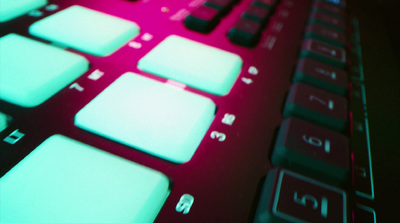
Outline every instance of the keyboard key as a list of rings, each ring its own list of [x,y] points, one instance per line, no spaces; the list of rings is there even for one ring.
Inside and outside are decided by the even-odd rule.
[[[226,14],[232,7],[232,5],[236,3],[236,0],[207,0],[204,4],[204,5],[217,9],[222,13],[220,14]]]
[[[340,47],[345,48],[347,42],[346,39],[346,35],[342,32],[332,29],[326,27],[318,24],[312,23],[314,24],[309,24],[306,29],[305,38],[312,38]]]
[[[148,78],[132,73],[125,73],[76,114],[75,125],[86,130],[153,155],[160,158],[168,160],[175,163],[183,163],[189,161],[197,149],[212,122],[214,118],[216,107],[214,103],[209,99],[183,90],[174,88]]]
[[[63,45],[91,54],[98,56],[105,56],[110,54],[115,51],[130,40],[139,34],[139,28],[136,23],[106,14],[80,6],[75,5],[43,19],[31,25],[29,29],[30,34]]]
[[[346,129],[348,117],[347,100],[343,97],[301,83],[297,83],[291,87],[285,106],[283,113],[284,117],[297,117],[331,129],[337,131],[344,132]]]
[[[329,28],[331,28],[337,30],[341,32],[345,32],[346,28],[346,24],[345,20],[337,17],[332,16],[328,14],[318,11],[313,11],[311,14],[310,19],[310,23],[314,23],[326,26]]]
[[[346,67],[346,53],[345,49],[338,47],[319,41],[311,39],[306,39],[303,43],[301,53],[301,57],[308,57],[340,68],[345,69]]]
[[[29,12],[30,11],[41,7],[47,4],[47,0],[0,0],[0,22],[5,22],[15,18]]]
[[[300,82],[308,84],[343,96],[347,96],[346,95],[348,88],[348,76],[346,71],[312,59],[307,58],[303,58],[298,62],[296,70],[294,77],[294,82]]]
[[[347,197],[345,192],[339,189],[314,180],[287,170],[281,169],[275,169],[269,172],[263,186],[254,222],[256,223],[295,222],[347,222]]]
[[[83,57],[60,49],[53,46],[36,41],[16,34],[8,34],[0,39],[0,71],[1,75],[0,88],[0,99],[4,100],[10,103],[25,107],[33,107],[42,103],[87,71],[89,66],[88,61]]]
[[[243,63],[242,59],[238,55],[187,39],[173,35],[172,34],[159,44],[141,59],[138,64],[138,68],[142,70],[153,74],[180,82],[203,91],[217,95],[224,95],[228,94],[236,80],[241,70]]]
[[[269,9],[271,9],[276,5],[277,1],[278,0],[254,0],[253,3],[255,5],[256,5]]]
[[[185,26],[189,29],[194,30],[200,32],[207,33],[214,29],[217,24],[218,24],[220,17],[221,12],[218,9],[204,5],[202,5],[189,14],[186,18],[184,22]]]
[[[262,28],[262,24],[259,22],[245,18],[241,17],[239,20],[235,25],[234,27],[229,30],[228,36],[231,42],[243,46],[251,47],[255,46],[258,41],[260,37]]]
[[[313,10],[315,10],[323,12],[340,18],[344,18],[346,17],[346,13],[345,9],[339,6],[333,5],[329,3],[319,1],[315,1],[313,4]]]
[[[349,177],[350,163],[350,158],[349,143],[347,137],[335,132],[331,131],[296,118],[289,118],[284,121],[280,128],[271,159],[272,164],[275,166],[284,167],[311,177],[331,184],[338,185],[342,184]]]
[[[53,135],[40,145],[0,179],[0,195],[1,199],[0,206],[1,213],[0,222],[143,222],[153,222],[169,194],[169,180],[164,174],[89,146],[61,135]]]
[[[269,9],[264,8],[256,5],[251,5],[244,13],[242,16],[245,18],[250,19],[263,24],[266,22],[270,13]]]

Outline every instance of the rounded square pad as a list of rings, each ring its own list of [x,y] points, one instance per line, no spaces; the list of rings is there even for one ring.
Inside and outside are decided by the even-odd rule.
[[[105,152],[61,135],[53,135],[45,141],[0,179],[0,195],[1,199],[0,206],[0,222],[56,222],[60,223],[79,222],[95,223],[100,222],[126,223],[131,222],[153,222],[163,205],[169,193],[169,181],[166,176],[156,171]]]
[[[243,63],[242,59],[238,55],[216,48],[174,35],[170,35],[141,59],[138,64],[138,68],[147,72],[183,83],[195,88],[217,95],[224,95],[228,94],[236,80],[241,70]]]
[[[125,73],[101,93],[81,110],[75,115],[75,125],[86,130],[159,157],[177,163],[183,163],[190,160],[206,133],[214,118],[216,106],[211,100],[202,96],[198,95],[166,85],[148,78],[143,77],[133,73]]]
[[[29,29],[30,34],[54,42],[85,52],[98,56],[105,56],[112,53],[139,33],[139,28],[136,23],[93,10],[80,6],[75,5],[43,19],[31,25]]]
[[[39,8],[47,4],[47,0],[0,0],[0,22],[5,22],[15,18],[24,14],[34,9]]]
[[[89,62],[82,56],[63,50],[56,47],[33,40],[16,34],[12,33],[0,38],[0,99],[4,100],[17,105],[25,107],[33,107],[39,105],[59,91],[81,75],[86,72],[89,66]]]

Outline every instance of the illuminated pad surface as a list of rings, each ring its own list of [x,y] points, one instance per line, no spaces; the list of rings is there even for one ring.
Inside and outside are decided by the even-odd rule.
[[[177,163],[183,163],[190,160],[207,131],[213,120],[216,108],[214,103],[210,99],[182,90],[171,87],[159,82],[138,75],[133,73],[125,73],[101,93],[78,113],[75,118],[75,123],[78,127],[143,151],[164,159]]]
[[[87,60],[83,57],[37,41],[15,34],[8,34],[0,39],[0,99],[25,107],[31,107],[39,105],[84,73],[88,68],[89,64]]]
[[[155,218],[163,205],[169,193],[169,180],[165,175],[153,170],[60,135],[55,135],[49,138],[0,179],[0,195],[1,199],[0,206],[1,213],[0,222],[130,222],[152,222]]]
[[[186,84],[192,87],[217,95],[224,95],[228,94],[239,74],[243,63],[242,59],[238,55],[228,52],[177,36],[171,35],[164,40],[140,60],[138,64],[139,68],[147,72],[151,73]]]
[[[24,14],[34,9],[39,8],[43,6],[47,3],[47,0],[0,0],[0,22],[4,22]]]
[[[98,56],[105,56],[115,51],[139,33],[139,28],[136,23],[96,11],[79,6],[73,6],[39,21],[30,26],[29,31],[32,35],[76,49],[85,52]]]

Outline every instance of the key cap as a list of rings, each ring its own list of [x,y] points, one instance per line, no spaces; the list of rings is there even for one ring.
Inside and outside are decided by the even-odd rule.
[[[262,28],[262,24],[259,22],[255,21],[245,18],[240,18],[238,22],[234,25],[234,27],[229,30],[228,36],[231,42],[235,43],[236,44],[244,46],[251,47],[255,46],[258,41],[260,37]]]
[[[251,5],[244,13],[242,16],[245,18],[253,20],[262,24],[265,24],[267,20],[270,13],[269,9],[264,8],[256,5]]]
[[[331,16],[328,14],[319,11],[315,11],[311,13],[310,19],[310,23],[315,23],[337,30],[341,32],[345,32],[346,28],[346,24],[345,20],[342,19],[337,17]]]
[[[271,9],[276,5],[277,1],[278,0],[254,0],[252,4],[256,5],[269,9]]]
[[[333,29],[328,28],[324,26],[314,23],[313,24],[309,24],[306,29],[305,38],[311,38],[315,39],[343,48],[345,48],[346,42],[346,37],[344,33]]]
[[[0,39],[0,72],[1,76],[0,87],[0,99],[4,100],[10,103],[25,107],[33,107],[42,103],[87,71],[89,64],[87,60],[81,56],[19,35],[15,34],[8,34]]]
[[[175,35],[171,35],[164,40],[141,59],[138,64],[138,68],[146,72],[177,81],[206,92],[218,95],[224,95],[228,94],[236,80],[241,70],[243,62],[241,58],[235,54],[184,38]]]
[[[337,133],[312,124],[296,118],[289,118],[284,121],[281,126],[277,137],[274,149],[272,154],[271,161],[274,166],[284,167],[322,181],[335,185],[340,185],[349,177],[350,163],[350,158],[349,143],[347,137]]]
[[[29,12],[30,11],[41,7],[47,4],[47,0],[0,0],[0,22],[5,22],[15,18]]]
[[[214,118],[216,107],[214,103],[209,99],[202,96],[169,86],[148,78],[132,73],[125,73],[101,93],[93,100],[75,115],[75,125],[83,129],[94,133],[145,152],[160,158],[176,163],[184,163],[190,160],[197,149],[212,122]]]
[[[210,31],[215,28],[219,21],[221,12],[218,9],[206,6],[207,5],[202,5],[196,9],[189,15],[186,18],[184,22],[185,26],[189,29],[205,33],[211,32]]]
[[[330,14],[330,15],[335,16],[341,18],[345,18],[346,14],[346,12],[344,8],[339,6],[333,5],[329,3],[319,1],[315,1],[313,4],[313,10],[315,10]]]
[[[294,82],[300,82],[308,84],[343,96],[346,96],[347,91],[348,87],[348,79],[347,72],[343,70],[315,60],[308,58],[303,58],[298,62],[296,70],[294,77]]]
[[[153,222],[169,194],[169,180],[164,174],[108,153],[61,135],[53,135],[40,145],[0,179],[0,195],[1,199],[0,206],[1,213],[0,222],[122,222]]]
[[[347,222],[347,196],[345,192],[337,188],[333,187],[312,179],[284,169],[277,168],[269,172],[263,186],[254,221],[255,223],[296,222]]]
[[[80,6],[75,5],[68,8],[32,24],[29,28],[29,33],[35,36],[91,54],[98,56],[105,56],[111,54],[130,40],[139,34],[139,27],[136,23],[106,14]]]
[[[236,3],[236,0],[207,0],[204,4],[204,5],[217,9],[222,13],[220,14],[225,14],[232,9],[232,5]]]
[[[296,117],[336,131],[343,132],[346,130],[348,117],[347,100],[343,97],[301,83],[297,83],[292,86],[286,101],[283,113],[284,117]]]
[[[342,69],[346,69],[346,53],[344,49],[339,47],[334,46],[323,42],[312,39],[306,39],[303,43],[300,57],[307,57],[338,67]]]

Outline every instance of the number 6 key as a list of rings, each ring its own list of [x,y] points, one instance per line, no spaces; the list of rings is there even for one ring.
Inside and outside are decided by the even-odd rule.
[[[348,138],[340,134],[296,118],[289,118],[284,121],[281,126],[276,140],[274,149],[271,158],[271,163],[275,166],[287,168],[325,182],[335,185],[340,185],[348,179],[350,167],[350,155]]]

